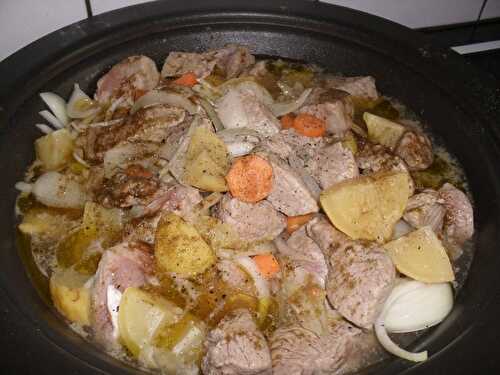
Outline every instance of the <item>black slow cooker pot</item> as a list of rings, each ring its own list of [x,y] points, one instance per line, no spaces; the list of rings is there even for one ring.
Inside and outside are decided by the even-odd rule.
[[[1,193],[0,280],[3,309],[0,365],[3,373],[72,373],[79,374],[102,373],[137,373],[136,369],[114,360],[83,340],[65,325],[47,299],[47,286],[36,272],[29,255],[16,244],[14,205],[16,196],[14,184],[23,178],[23,172],[33,159],[33,142],[40,134],[34,126],[43,105],[37,94],[43,91],[54,91],[67,98],[75,81],[87,92],[93,92],[99,76],[122,58],[134,54],[147,54],[160,65],[168,53],[174,50],[201,51],[231,43],[249,45],[254,54],[278,56],[316,63],[332,71],[352,75],[373,75],[380,91],[405,103],[429,125],[432,132],[458,159],[466,172],[475,204],[476,254],[465,284],[457,296],[453,312],[441,325],[428,331],[411,349],[428,349],[432,357],[426,362],[418,365],[392,358],[363,371],[367,374],[500,374],[500,302],[500,233],[499,218],[500,166],[499,151],[500,133],[496,126],[500,114],[498,87],[493,86],[489,77],[475,70],[454,52],[433,46],[424,36],[386,20],[345,8],[307,1],[274,1],[256,0],[239,2],[228,0],[202,1],[183,0],[148,3],[113,11],[82,21],[50,34],[9,57],[0,64],[0,189]]]

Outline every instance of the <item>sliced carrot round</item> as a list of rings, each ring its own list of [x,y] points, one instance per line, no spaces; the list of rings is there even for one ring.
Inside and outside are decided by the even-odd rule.
[[[291,234],[292,233],[308,222],[315,215],[312,213],[303,215],[295,216],[288,216],[287,219],[287,233]]]
[[[326,122],[312,115],[303,113],[297,116],[294,120],[293,126],[298,133],[310,137],[319,137],[323,136],[326,132]]]
[[[253,257],[253,260],[256,264],[261,274],[266,278],[270,278],[274,275],[280,270],[280,266],[278,262],[275,257],[271,254],[261,254]]]
[[[286,129],[293,128],[294,124],[294,119],[296,118],[292,115],[288,114],[280,118],[281,127],[282,129]]]
[[[234,197],[244,202],[251,203],[255,203],[267,197],[272,189],[273,172],[271,164],[263,158],[257,155],[247,155],[235,160],[226,177],[229,190]]]
[[[197,77],[194,73],[190,72],[184,74],[180,77],[173,81],[173,83],[184,86],[191,87],[197,84],[198,83],[197,78]]]

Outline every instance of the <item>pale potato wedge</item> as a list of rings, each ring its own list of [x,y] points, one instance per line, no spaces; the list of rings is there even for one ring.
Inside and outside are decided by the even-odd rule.
[[[51,277],[49,284],[52,301],[59,312],[69,320],[82,325],[89,325],[90,313],[90,289],[84,285],[90,277],[82,275],[71,269],[55,272]]]
[[[120,340],[134,356],[138,356],[144,346],[150,344],[158,329],[167,324],[173,324],[181,318],[183,311],[177,306],[163,297],[134,287],[130,287],[125,290],[121,299],[118,315],[118,324]]]
[[[320,201],[323,208],[333,225],[353,239],[374,240],[380,242],[385,242],[391,237],[394,225],[402,216],[406,206],[409,194],[408,174],[404,172],[390,172],[369,176],[365,176],[341,182],[322,192],[320,196]]]
[[[449,258],[441,242],[430,227],[424,227],[395,240],[385,244],[384,247],[387,250],[399,272],[416,280],[428,283],[439,283],[453,281],[455,277]]]
[[[37,158],[41,161],[42,165],[45,170],[58,170],[71,160],[74,147],[74,140],[67,129],[60,129],[44,136],[35,141],[35,147]]]
[[[372,114],[368,112],[363,113],[363,118],[367,126],[368,132],[368,138],[373,142],[378,143],[387,147],[391,149],[395,148],[399,140],[403,134],[406,130],[405,127],[397,123],[376,115]]]
[[[180,217],[172,213],[163,217],[157,227],[155,239],[155,257],[158,265],[164,272],[173,272],[183,276],[192,276],[203,272],[215,263],[216,258],[211,248],[202,238],[194,226],[186,222]]]
[[[212,131],[203,127],[199,127],[194,132],[187,150],[185,168],[183,179],[189,184],[203,190],[218,192],[227,191],[225,176],[229,167],[228,153],[224,142],[217,137]]]

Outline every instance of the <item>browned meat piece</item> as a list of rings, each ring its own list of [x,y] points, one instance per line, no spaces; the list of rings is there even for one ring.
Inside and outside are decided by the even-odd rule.
[[[222,221],[232,226],[238,234],[241,239],[248,242],[263,240],[272,240],[280,234],[286,226],[286,218],[281,214],[267,201],[261,201],[255,204],[243,202],[233,198],[228,194],[221,200],[217,214]]]
[[[440,198],[437,192],[431,189],[427,189],[409,198],[405,212],[403,217],[406,222],[416,228],[420,228],[426,226],[430,226],[436,234],[441,233],[446,210],[443,204],[444,200]]]
[[[308,375],[334,373],[341,368],[346,359],[350,354],[351,350],[349,325],[340,323],[330,330],[327,334],[319,335],[315,332],[299,325],[295,325],[279,327],[273,334],[270,340],[270,345],[273,368],[273,375]]]
[[[112,69],[97,82],[96,100],[100,102],[106,102],[113,98],[125,96],[130,99],[134,100],[141,95],[157,86],[159,79],[159,74],[156,66],[153,60],[145,56],[130,56],[125,59],[111,68]]]
[[[309,159],[315,154],[317,149],[325,144],[323,137],[307,137],[298,133],[293,129],[285,129],[287,130],[282,130],[275,134],[267,138],[263,139],[256,149],[260,151],[273,153],[279,156],[280,158],[285,160],[291,156],[298,157],[304,161]]]
[[[432,144],[428,137],[422,133],[407,131],[401,138],[395,150],[395,154],[404,160],[411,171],[422,170],[426,169],[432,164],[433,160]]]
[[[408,167],[404,161],[399,157],[392,154],[382,145],[374,145],[367,142],[358,152],[356,156],[356,162],[363,175],[367,175],[378,172],[399,171],[403,171],[409,173]],[[414,194],[415,186],[413,180],[408,173],[408,177],[410,186],[410,196]]]
[[[210,75],[216,64],[216,60],[214,59],[213,54],[207,53],[198,54],[200,53],[176,52],[170,52],[164,63],[161,73],[161,77],[171,77],[180,76],[187,73],[194,73],[199,78],[204,78],[209,75]]]
[[[205,343],[206,353],[202,361],[202,370],[204,375],[237,375],[272,374],[271,363],[271,358],[268,345],[263,335],[258,329],[250,313],[246,310],[237,310],[226,316],[208,335]]]
[[[166,59],[161,72],[162,77],[170,77],[179,76],[188,73],[193,73],[199,78],[204,78],[211,74],[216,65],[227,78],[234,78],[255,63],[255,59],[246,47],[230,44],[221,49],[209,51],[204,53],[171,52]]]
[[[377,90],[375,84],[375,80],[372,76],[354,77],[344,77],[332,76],[325,79],[324,86],[327,88],[333,88],[347,92],[352,96],[363,97],[371,99],[377,99],[378,95]]]
[[[225,74],[226,78],[230,79],[236,77],[245,70],[251,66],[255,63],[255,58],[246,47],[241,46],[234,44],[229,44],[223,48],[215,51],[215,57],[217,61],[217,65]]]
[[[280,255],[286,256],[290,261],[293,266],[301,267],[309,273],[324,289],[325,281],[328,271],[324,256],[321,250],[315,242],[307,235],[305,226],[291,234],[285,244],[277,239],[275,241],[279,251]]]
[[[242,293],[252,296],[256,296],[255,284],[252,278],[241,268],[234,262],[229,260],[222,260],[216,263],[217,269],[222,280],[224,282],[232,289],[240,291]]]
[[[270,136],[276,133],[280,130],[281,126],[278,120],[264,103],[251,90],[244,88],[235,88],[230,90],[222,97],[217,101],[217,113],[224,127],[228,129],[237,128],[248,128],[256,131],[264,136]]]
[[[444,221],[444,230],[449,240],[458,244],[461,244],[472,237],[474,231],[473,212],[472,206],[467,196],[462,192],[449,183],[445,183],[438,191],[440,199],[443,199],[446,210],[446,213]]]
[[[175,107],[171,107],[167,105],[160,104],[141,109],[125,120],[109,126],[101,127],[90,127],[84,134],[83,138],[80,138],[78,142],[82,144],[86,159],[95,162],[101,162],[106,151],[124,141],[160,143],[167,138],[170,134],[185,118],[185,110]]]
[[[373,245],[365,245],[360,242],[353,241],[330,225],[328,228],[321,218],[314,218],[308,225],[308,232],[318,244],[325,245],[329,242],[324,238],[332,240],[330,246],[323,249],[329,270],[326,285],[328,299],[334,308],[349,321],[362,328],[371,329],[374,322],[378,315],[385,300],[392,289],[396,274],[394,266],[390,258],[383,249]]]
[[[359,170],[355,159],[351,151],[340,142],[336,143],[319,149],[312,158],[307,161],[306,165],[306,169],[319,184],[321,188],[326,189],[339,182],[359,176]]]
[[[97,200],[106,207],[129,207],[141,203],[143,203],[157,191],[160,185],[159,181],[151,172],[139,165],[134,164],[129,166],[124,170],[118,172],[109,179],[104,181],[100,189],[96,194]]]
[[[288,216],[295,216],[320,211],[315,197],[298,173],[293,170],[288,164],[277,157],[269,154],[264,156],[271,164],[273,168],[273,187],[267,199],[276,209]]]
[[[323,103],[321,104],[302,106],[298,112],[312,115],[326,122],[327,133],[338,135],[343,134],[351,128],[352,124],[352,115],[341,100]]]
[[[129,287],[138,287],[144,285],[148,282],[148,277],[153,273],[153,257],[148,246],[140,243],[130,243],[124,242],[105,251],[100,261],[95,277],[91,298],[92,326],[96,339],[100,344],[109,349],[115,347],[118,341],[117,328],[112,320],[112,314],[116,312],[117,306],[109,306],[113,303],[108,303],[108,295],[114,291],[122,293]],[[115,311],[110,311],[110,309],[115,309]]]

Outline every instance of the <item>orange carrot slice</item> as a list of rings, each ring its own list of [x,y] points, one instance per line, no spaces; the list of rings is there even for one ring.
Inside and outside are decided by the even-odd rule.
[[[314,215],[315,214],[312,213],[303,215],[295,216],[291,216],[287,217],[287,233],[291,234],[309,221]]]
[[[273,173],[271,164],[260,156],[256,155],[248,155],[237,159],[231,167],[226,177],[229,190],[234,197],[244,202],[251,203],[255,203],[267,197],[272,189],[272,182]]]
[[[280,120],[282,129],[286,129],[293,128],[294,124],[294,119],[296,118],[292,115],[288,114],[280,118]]]
[[[309,114],[299,114],[294,120],[293,126],[298,133],[310,137],[319,137],[323,136],[326,132],[326,122],[318,118]]]
[[[184,74],[180,77],[173,81],[173,83],[184,86],[191,87],[197,84],[198,83],[197,78],[197,77],[194,73],[190,72]]]
[[[271,254],[261,254],[253,257],[253,260],[256,264],[261,274],[266,278],[270,278],[276,274],[280,270],[280,266],[278,262],[275,257]]]

